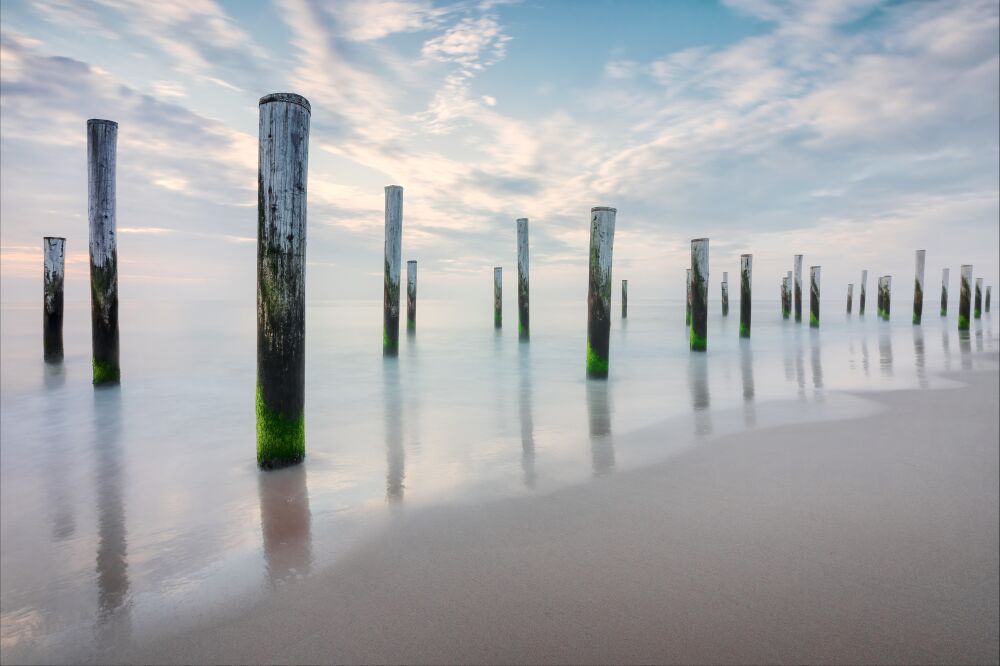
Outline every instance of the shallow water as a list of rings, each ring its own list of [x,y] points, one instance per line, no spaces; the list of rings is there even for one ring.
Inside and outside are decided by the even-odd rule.
[[[660,460],[712,434],[803,419],[843,418],[863,413],[871,404],[838,391],[948,386],[935,372],[982,366],[975,353],[1000,349],[989,313],[966,335],[959,335],[954,319],[929,315],[915,328],[900,303],[893,322],[843,314],[843,303],[825,303],[821,329],[781,320],[777,302],[754,302],[753,339],[738,339],[738,305],[723,319],[715,303],[709,316],[709,353],[688,352],[682,303],[630,301],[630,318],[612,321],[610,380],[584,380],[585,305],[533,301],[531,342],[518,341],[515,309],[508,304],[505,328],[495,332],[489,298],[476,309],[443,302],[421,302],[416,335],[402,333],[399,357],[381,358],[381,303],[310,303],[307,313],[306,464],[264,474],[255,467],[255,314],[252,303],[124,304],[121,319],[123,385],[95,390],[90,384],[89,313],[84,306],[67,306],[65,362],[53,366],[41,360],[41,315],[38,308],[5,305],[2,311],[0,457],[2,528],[0,615],[4,661],[99,661],[104,650],[229,611],[332,561],[374,529],[405,519],[407,507],[438,502],[469,502],[530,495]],[[667,420],[669,440],[629,435]]]

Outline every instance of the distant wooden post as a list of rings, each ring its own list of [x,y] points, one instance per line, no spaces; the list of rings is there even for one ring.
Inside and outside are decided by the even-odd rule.
[[[884,318],[884,312],[883,308],[885,291],[884,286],[884,276],[880,276],[877,281],[877,317]]]
[[[942,272],[942,284],[940,308],[940,316],[944,317],[947,316],[948,302],[948,290],[950,274],[950,268],[944,268]]]
[[[44,361],[61,361],[64,353],[63,346],[64,283],[65,267],[65,237],[44,237],[43,242],[43,345]]]
[[[588,333],[586,363],[587,376],[593,378],[606,378],[608,374],[611,296],[612,259],[616,216],[616,208],[595,207],[591,210],[589,266],[588,309]]]
[[[721,301],[722,315],[727,317],[729,309],[728,275],[728,272],[723,272],[723,278],[721,284]]]
[[[991,307],[991,286],[986,286],[985,291],[985,312],[989,314]]]
[[[521,218],[516,220],[517,240],[518,287],[518,329],[520,337],[526,338],[530,337],[529,314],[529,248],[528,227],[529,219]]]
[[[975,287],[975,293],[974,318],[979,319],[981,318],[982,304],[982,296],[983,278],[976,278]]]
[[[685,318],[686,326],[690,327],[691,323],[692,288],[692,285],[691,268],[686,269],[686,316]]]
[[[958,330],[969,330],[971,317],[971,307],[972,265],[962,265],[960,271],[960,295],[958,325]]]
[[[847,314],[851,314],[852,310],[853,296],[853,283],[849,283],[847,293],[847,303],[846,310]]]
[[[494,289],[493,298],[494,324],[495,328],[502,328],[502,267],[494,267]]]
[[[690,346],[691,351],[707,351],[707,307],[709,268],[709,240],[705,238],[691,240],[691,305]]]
[[[866,299],[866,288],[868,271],[863,269],[860,286],[859,307],[859,315],[865,315]]]
[[[415,330],[416,310],[417,284],[417,260],[409,260],[407,263],[407,326],[408,330]]]
[[[628,279],[623,279],[621,283],[621,287],[622,291],[621,294],[622,316],[623,319],[627,318],[628,302]]]
[[[305,98],[295,94],[277,93],[259,99],[258,245],[257,260],[257,374],[256,407],[258,465],[264,469],[281,467],[302,461],[305,454],[304,416],[306,225],[307,201],[308,147],[311,107]]]
[[[119,350],[116,215],[116,151],[118,124],[110,120],[90,119],[87,123],[88,151],[88,201],[92,331],[92,373],[94,385],[119,383],[120,379]]]
[[[403,187],[395,185],[385,186],[384,233],[384,278],[383,331],[383,355],[392,356],[398,354],[401,242],[403,207]]]
[[[751,330],[751,290],[752,268],[752,255],[748,254],[742,254],[740,259],[741,263],[741,304],[740,317],[739,336],[743,338],[749,338]]]
[[[791,277],[783,277],[781,281],[781,299],[782,319],[789,319],[791,314]]]
[[[916,250],[916,260],[914,290],[913,315],[912,319],[914,325],[921,325],[923,303],[924,282],[925,262],[925,250]]]
[[[810,315],[809,319],[810,327],[818,328],[820,324],[820,276],[821,266],[812,266],[810,269]]]
[[[794,277],[793,282],[794,294],[793,292],[795,321],[800,323],[802,319],[802,269],[803,255],[794,255]]]
[[[882,311],[884,320],[889,320],[891,315],[891,276],[884,276],[884,290]]]

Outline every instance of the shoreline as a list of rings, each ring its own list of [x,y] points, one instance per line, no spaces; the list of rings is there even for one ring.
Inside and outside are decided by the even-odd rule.
[[[997,406],[1000,401],[997,370],[942,373],[964,387],[858,393],[885,408],[857,418],[756,428],[714,436],[661,462],[546,494],[474,505],[419,508],[346,553],[337,563],[287,587],[241,613],[161,640],[99,655],[102,662],[433,662],[437,663],[758,662],[996,662],[998,658],[998,501]]]

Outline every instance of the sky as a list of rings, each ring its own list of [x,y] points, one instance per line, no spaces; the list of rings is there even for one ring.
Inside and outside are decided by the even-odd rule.
[[[590,207],[617,207],[613,279],[629,278],[631,298],[682,298],[692,238],[709,237],[712,284],[726,271],[737,281],[740,253],[753,253],[755,297],[778,299],[779,282],[798,252],[823,269],[823,298],[842,298],[864,270],[910,284],[916,249],[927,249],[927,285],[937,284],[942,266],[951,267],[953,293],[962,262],[994,285],[1000,275],[1000,11],[993,1],[775,0],[583,2],[472,0],[444,3],[416,0],[217,0],[35,0],[3,0],[0,17],[0,295],[5,302],[41,303],[42,236],[67,236],[67,301],[88,300],[86,119],[105,118],[119,122],[118,175],[119,280],[122,300],[255,299],[258,98],[272,92],[297,92],[312,102],[308,187],[307,300],[382,299],[384,185],[404,186],[403,260],[418,259],[421,298],[492,298],[492,266],[504,266],[508,294],[514,294],[515,219],[530,218],[532,292],[551,299],[586,299]]]

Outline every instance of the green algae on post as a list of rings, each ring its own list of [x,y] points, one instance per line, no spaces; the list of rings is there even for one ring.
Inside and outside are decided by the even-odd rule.
[[[93,381],[94,385],[119,383],[120,379],[119,351],[117,255],[116,224],[116,151],[118,124],[110,120],[90,119],[87,123],[89,249],[90,261]]]
[[[852,311],[853,297],[853,290],[854,284],[849,282],[848,287],[847,296],[846,313],[850,315]]]
[[[417,280],[417,260],[409,260],[407,263],[407,326],[408,330],[415,330],[416,308]]]
[[[308,144],[311,109],[308,100],[298,95],[278,92],[259,100],[259,146],[257,260],[257,380],[256,403],[258,465],[266,470],[300,462],[305,456],[304,417],[306,212],[307,202]]]
[[[809,322],[811,327],[818,328],[820,323],[820,276],[821,266],[812,266],[810,269],[810,307]]]
[[[692,286],[692,282],[691,269],[686,269],[686,306],[685,325],[690,327],[691,323]]]
[[[64,355],[63,341],[64,289],[65,261],[65,237],[44,237],[43,242],[43,356],[45,361],[56,362],[62,360]]]
[[[916,260],[914,290],[913,315],[912,320],[914,325],[921,325],[923,304],[925,257],[925,250],[916,250]]]
[[[940,307],[940,316],[944,317],[947,316],[948,300],[948,286],[950,274],[950,269],[945,267],[942,271],[942,285]]]
[[[586,367],[587,376],[593,378],[606,378],[608,374],[611,296],[612,261],[616,216],[616,209],[607,207],[595,207],[591,209],[590,222],[589,278],[588,295],[588,325]]]
[[[884,319],[885,317],[884,307],[885,293],[885,276],[878,277],[877,290],[877,317]]]
[[[742,338],[749,338],[751,330],[751,290],[752,268],[752,255],[748,254],[742,254],[740,258],[741,266],[741,280],[740,282],[741,292],[739,336]]]
[[[529,247],[528,228],[529,219],[520,217],[516,222],[517,256],[517,277],[518,289],[517,293],[518,307],[518,330],[520,338],[526,338],[530,337],[529,312]]]
[[[502,328],[502,267],[494,267],[494,285],[493,302],[494,324],[495,328]]]
[[[971,293],[972,275],[973,265],[962,265],[960,271],[960,293],[958,323],[958,330],[968,330],[970,326],[971,314],[971,303],[972,297]]]
[[[975,297],[973,314],[975,319],[981,319],[982,301],[982,296],[983,278],[979,278],[976,278],[975,285]]]
[[[621,284],[622,294],[622,317],[623,319],[627,318],[628,300],[628,279],[623,279]]]
[[[709,240],[705,238],[691,240],[691,306],[690,347],[691,351],[707,351],[707,307],[709,268]]]
[[[866,299],[866,291],[868,270],[863,270],[860,284],[859,307],[859,315],[865,315]]]
[[[891,312],[891,276],[888,275],[883,278],[882,315],[884,320],[889,320]]]
[[[723,316],[727,316],[729,309],[728,275],[728,272],[723,272],[723,278],[720,285],[721,291],[721,307]]]
[[[398,353],[400,283],[401,241],[403,206],[403,187],[396,185],[385,186],[384,231],[384,282],[383,315],[383,355],[393,356]]]
[[[794,255],[793,299],[795,319],[796,322],[801,322],[802,318],[802,271],[803,255]]]

